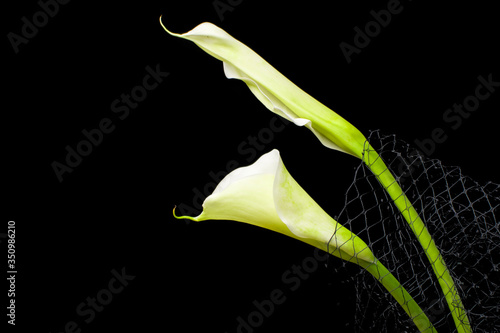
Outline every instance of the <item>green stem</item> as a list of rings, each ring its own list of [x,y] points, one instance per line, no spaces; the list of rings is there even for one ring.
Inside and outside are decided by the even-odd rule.
[[[450,311],[452,315],[458,332],[461,333],[471,332],[470,323],[454,282],[441,255],[439,250],[423,222],[407,197],[382,159],[370,145],[365,152],[364,161],[391,197],[397,207],[400,211],[419,241],[432,267],[447,301]]]
[[[387,269],[380,261],[377,260],[373,263],[369,263],[362,261],[358,263],[378,280],[385,287],[401,306],[408,315],[413,321],[419,330],[421,332],[432,333],[437,333],[437,332],[433,325],[423,311],[407,291],[391,273]]]

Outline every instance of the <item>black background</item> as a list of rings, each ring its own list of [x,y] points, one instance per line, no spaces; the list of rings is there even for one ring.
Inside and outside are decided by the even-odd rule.
[[[374,19],[369,12],[387,8],[388,1],[291,2],[287,1],[233,1],[232,10],[219,15],[211,1],[68,2],[16,54],[6,34],[21,32],[23,15],[30,19],[41,7],[34,1],[3,5],[4,38],[3,159],[5,181],[1,232],[5,232],[8,219],[17,221],[17,329],[35,328],[40,332],[62,332],[67,322],[76,321],[83,332],[118,331],[182,331],[237,332],[237,316],[245,317],[255,309],[252,301],[268,299],[272,289],[284,290],[286,299],[254,332],[311,331],[352,332],[355,294],[352,283],[321,266],[292,293],[281,275],[314,253],[311,247],[267,231],[228,221],[189,223],[172,218],[172,208],[182,203],[193,206],[194,191],[213,181],[209,174],[224,171],[229,160],[244,165],[254,162],[238,151],[238,145],[268,126],[273,116],[250,93],[242,82],[226,79],[220,63],[189,42],[169,36],[159,25],[159,15],[171,31],[184,33],[204,21],[213,22],[249,46],[299,86],[354,124],[364,133],[378,129],[411,143],[430,137],[433,130],[442,127],[448,138],[437,146],[431,157],[462,167],[464,173],[481,182],[499,181],[496,152],[499,91],[493,93],[456,131],[443,121],[444,111],[474,94],[479,74],[499,82],[498,19],[490,2],[442,3],[401,0],[402,11],[348,64],[339,46],[342,41],[353,45],[354,29]],[[343,194],[351,182],[357,159],[324,148],[308,130],[289,125],[258,153],[279,148],[286,166],[299,183],[333,216],[343,207]],[[67,144],[73,148],[83,139],[82,130],[96,128],[102,118],[111,118],[116,128],[59,183],[51,164],[55,161],[64,162]],[[122,121],[111,110],[110,103],[142,82],[146,66],[157,67],[170,75]],[[114,269],[136,277],[88,324],[75,311],[78,305],[108,286]],[[328,265],[341,265],[335,258]]]

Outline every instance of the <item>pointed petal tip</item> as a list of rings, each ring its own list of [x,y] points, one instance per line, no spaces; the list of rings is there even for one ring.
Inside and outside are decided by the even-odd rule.
[[[199,221],[194,217],[186,216],[180,216],[176,215],[175,211],[177,207],[178,206],[174,206],[173,210],[173,214],[174,218],[181,220],[182,219],[187,219],[197,222]]]
[[[175,33],[171,31],[166,28],[162,21],[162,15],[160,15],[159,20],[160,24],[166,32],[173,36],[186,38],[186,34],[187,35],[200,32],[207,33],[207,32],[220,31],[218,30],[223,31],[223,30],[214,24],[210,22],[204,22],[196,26],[196,27],[185,33]]]
[[[177,207],[176,204],[173,209],[173,216],[177,219],[181,219],[181,217],[176,215],[175,211]]]
[[[169,33],[169,34],[174,36],[178,34],[175,34],[169,31],[165,26],[162,21],[162,15],[160,15],[159,20],[160,24],[167,33]]]

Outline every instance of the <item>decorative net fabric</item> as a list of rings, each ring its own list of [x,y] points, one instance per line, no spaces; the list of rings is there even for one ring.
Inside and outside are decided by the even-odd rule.
[[[432,236],[445,261],[457,288],[469,318],[473,332],[491,333],[500,331],[500,227],[496,217],[500,203],[500,185],[493,183],[479,184],[462,173],[459,167],[445,167],[439,160],[426,158],[408,144],[391,136],[385,136],[374,130],[367,139],[384,161],[421,217]],[[442,291],[422,247],[392,200],[366,165],[362,162],[355,171],[355,177],[346,194],[345,206],[335,219],[353,231],[367,243],[375,255],[401,283],[424,311],[438,332],[457,332]],[[356,311],[354,324],[356,332],[419,332],[413,322],[389,293],[375,278],[363,269],[355,269],[353,279],[356,286]],[[351,263],[333,266],[334,270],[353,269]]]

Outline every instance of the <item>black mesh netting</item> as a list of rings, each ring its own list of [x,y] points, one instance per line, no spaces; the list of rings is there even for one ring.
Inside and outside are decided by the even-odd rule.
[[[500,228],[495,217],[500,203],[500,185],[492,183],[482,185],[462,174],[460,168],[443,166],[439,160],[425,158],[409,145],[391,136],[383,136],[377,131],[370,133],[368,141],[378,152],[398,181],[429,230],[450,271],[470,320],[473,332],[500,332]],[[393,273],[424,311],[439,332],[457,332],[447,304],[433,271],[417,239],[400,213],[368,167],[362,162],[355,172],[355,179],[346,194],[346,205],[336,219],[362,238],[371,248],[376,257]],[[357,293],[355,324],[356,332],[418,332],[416,326],[383,286],[364,270],[359,268],[354,274]]]

